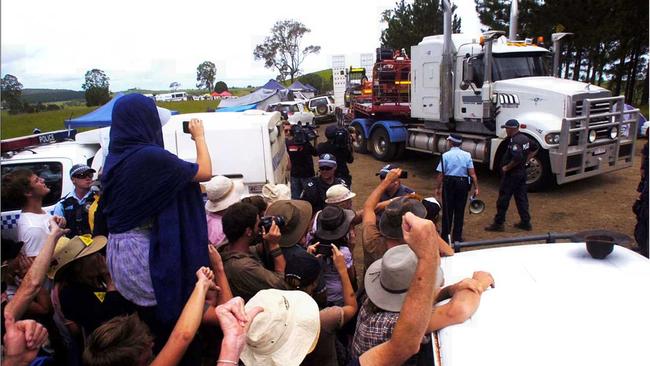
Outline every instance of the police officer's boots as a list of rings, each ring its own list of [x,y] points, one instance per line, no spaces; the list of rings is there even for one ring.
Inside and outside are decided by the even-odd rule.
[[[532,226],[530,222],[525,222],[524,221],[514,224],[514,227],[519,229],[527,231],[531,231],[532,230]]]
[[[494,222],[492,224],[484,228],[485,231],[499,232],[503,232],[505,229],[503,224],[499,224]]]

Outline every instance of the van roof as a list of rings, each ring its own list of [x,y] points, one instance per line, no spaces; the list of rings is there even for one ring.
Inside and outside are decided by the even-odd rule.
[[[250,110],[242,112],[213,112],[193,113],[173,115],[163,128],[165,132],[174,131],[178,131],[182,130],[182,122],[195,118],[202,119],[205,130],[226,130],[235,128],[242,129],[258,128],[264,126],[271,128],[275,127],[280,120],[280,114],[277,112],[266,112],[259,110]]]
[[[516,246],[470,251],[443,258],[441,262],[447,285],[472,276],[473,271],[482,270],[490,272],[495,279],[495,288],[484,291],[478,311],[465,323],[448,327],[436,332],[438,348],[441,366],[491,365],[633,365],[650,364],[650,357],[647,351],[647,336],[650,326],[650,262],[645,258],[621,246],[615,246],[614,251],[604,260],[594,259],[587,253],[585,243],[563,243]]]

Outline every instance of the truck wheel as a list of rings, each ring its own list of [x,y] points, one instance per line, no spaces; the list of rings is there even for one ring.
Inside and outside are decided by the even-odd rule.
[[[367,146],[368,142],[364,135],[362,128],[358,125],[354,125],[354,140],[353,145],[354,151],[358,153],[367,154],[368,150]]]
[[[549,188],[555,183],[553,180],[553,175],[551,171],[550,163],[547,150],[540,150],[537,155],[528,160],[526,167],[527,181],[528,190],[532,192],[539,191]]]
[[[391,143],[387,131],[383,128],[379,128],[373,132],[370,139],[370,149],[373,156],[377,159],[383,161],[391,161],[396,154],[397,150],[397,144]]]

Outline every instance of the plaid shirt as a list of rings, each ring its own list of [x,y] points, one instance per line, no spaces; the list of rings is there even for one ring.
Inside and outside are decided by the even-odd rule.
[[[357,358],[369,349],[387,341],[391,338],[392,333],[400,314],[399,312],[389,312],[378,308],[366,297],[359,312],[354,336],[351,349],[351,353],[352,358]],[[416,364],[417,358],[417,353],[407,361],[404,365]],[[427,333],[421,343],[430,343],[430,337]]]

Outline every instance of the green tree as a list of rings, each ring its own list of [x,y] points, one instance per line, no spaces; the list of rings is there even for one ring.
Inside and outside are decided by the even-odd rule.
[[[439,0],[415,0],[412,4],[408,3],[404,0],[400,0],[394,9],[385,10],[382,15],[381,21],[387,23],[387,28],[382,31],[380,41],[383,47],[387,47],[395,49],[403,49],[410,50],[410,46],[416,45],[426,36],[434,35],[443,33],[443,13]],[[455,34],[461,31],[461,19],[453,14],[452,23],[452,30]],[[451,11],[455,11],[456,7],[454,4]]]
[[[173,81],[175,82],[170,83],[169,88],[173,91],[175,91],[179,89],[181,85],[179,82]]]
[[[21,111],[23,105],[21,101],[22,90],[23,86],[14,75],[6,74],[0,81],[0,89],[1,99],[6,102],[9,109],[11,113],[17,113]]]
[[[216,67],[214,63],[209,61],[203,61],[197,68],[197,75],[196,79],[198,83],[196,85],[198,89],[206,88],[208,91],[213,90],[214,82],[216,74]]]
[[[319,53],[321,46],[310,45],[301,49],[300,43],[304,35],[311,31],[303,24],[294,20],[283,20],[275,23],[271,30],[271,35],[265,38],[264,42],[256,46],[253,52],[255,60],[264,60],[266,68],[275,68],[278,72],[277,80],[284,80],[289,76],[292,82],[301,72],[300,68],[306,56]]]
[[[93,69],[86,72],[85,77],[85,82],[82,86],[82,88],[85,92],[86,106],[96,106],[104,104],[110,100],[109,82],[109,78],[105,73],[105,72],[99,69]]]
[[[229,90],[227,84],[223,81],[218,81],[215,85],[214,90],[215,92],[220,93],[224,92]]]

